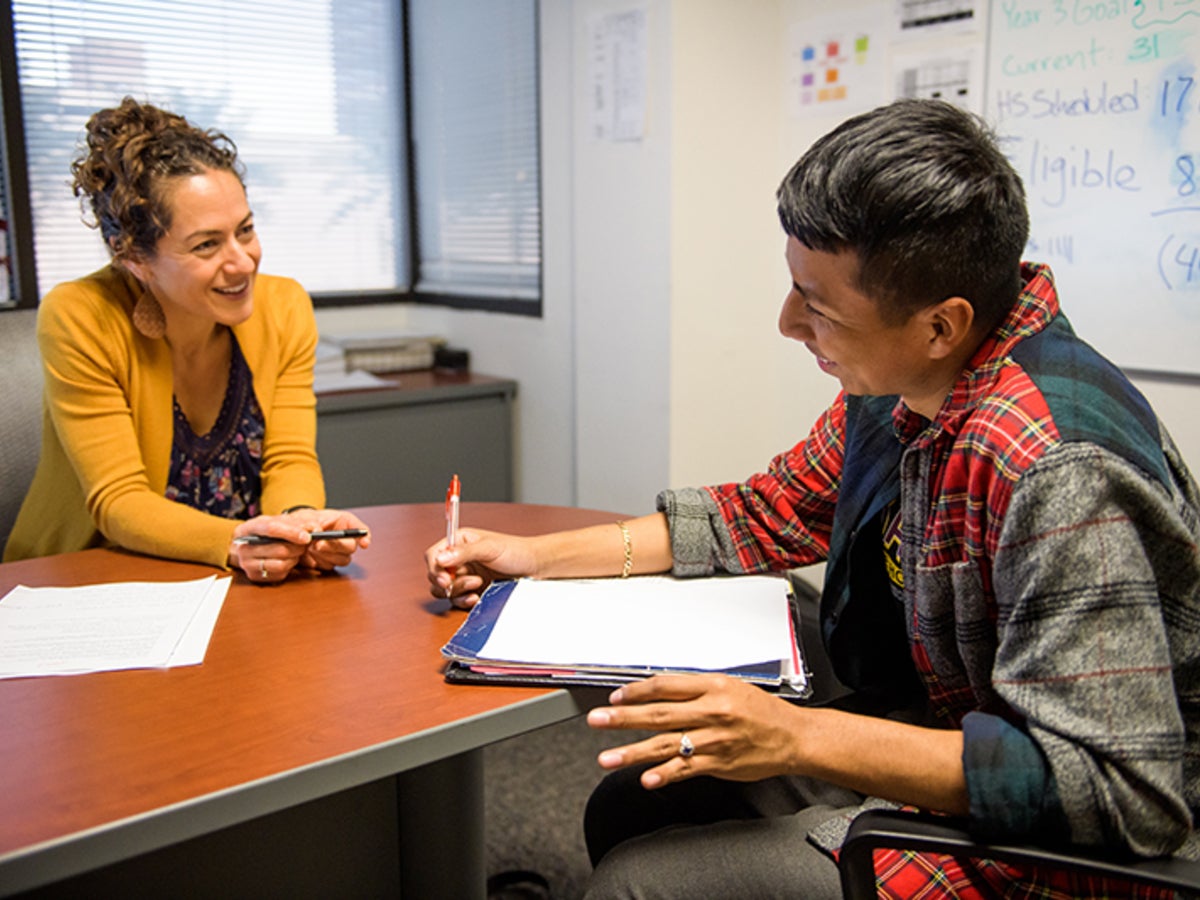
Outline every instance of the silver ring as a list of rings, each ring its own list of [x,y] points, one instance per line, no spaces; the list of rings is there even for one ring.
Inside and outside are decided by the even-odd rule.
[[[681,736],[678,754],[685,759],[692,757],[695,752],[695,746],[687,734],[683,733]]]
[[[266,569],[264,560],[260,560],[260,572],[261,578],[265,580],[269,577]]]

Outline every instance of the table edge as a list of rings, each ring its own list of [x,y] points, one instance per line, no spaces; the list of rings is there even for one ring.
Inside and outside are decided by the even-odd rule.
[[[516,703],[253,781],[0,855],[0,896],[9,896],[68,878],[335,793],[478,750],[488,744],[577,717],[604,700],[607,690],[588,688],[571,688],[539,693]]]

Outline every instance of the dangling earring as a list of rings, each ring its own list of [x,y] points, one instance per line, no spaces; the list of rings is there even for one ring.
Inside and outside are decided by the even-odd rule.
[[[139,332],[148,339],[160,339],[165,336],[166,326],[165,316],[160,303],[149,290],[145,290],[141,295],[135,305],[132,316],[133,323]]]

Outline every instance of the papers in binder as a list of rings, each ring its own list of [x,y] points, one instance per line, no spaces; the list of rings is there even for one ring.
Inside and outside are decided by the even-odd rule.
[[[574,685],[581,684],[614,685],[662,672],[723,672],[792,697],[807,697],[809,688],[787,580],[776,576],[727,576],[686,580],[659,576],[624,579],[553,580],[526,579],[492,584],[441,653],[450,660],[447,679],[460,682]]]

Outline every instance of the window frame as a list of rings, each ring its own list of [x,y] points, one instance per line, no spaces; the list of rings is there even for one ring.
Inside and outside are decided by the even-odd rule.
[[[407,149],[402,175],[406,185],[405,226],[410,263],[412,287],[365,291],[310,291],[316,309],[356,307],[392,303],[406,303],[543,318],[544,298],[544,230],[539,224],[538,239],[539,260],[537,298],[525,299],[417,289],[421,279],[420,238],[418,224],[419,199],[413,135],[409,5],[407,0],[394,0],[399,3],[400,47],[403,54],[400,123]],[[16,302],[0,308],[35,308],[39,304],[23,113],[11,0],[0,0],[0,109],[4,117],[3,144],[3,171],[0,176],[6,179],[13,268],[12,289]],[[535,115],[534,138],[540,151],[537,169],[539,221],[544,224],[543,181],[541,159],[541,66],[540,53],[535,52],[534,67],[535,91],[539,112]],[[534,0],[534,47],[540,47],[541,16],[540,4]],[[207,127],[220,127],[219,123],[203,123]]]
[[[15,50],[15,33],[10,0],[0,0],[0,111],[3,115],[2,154],[0,177],[5,179],[12,267],[11,291],[16,303],[0,304],[0,309],[36,308],[40,300],[38,293],[24,132],[24,121]]]

